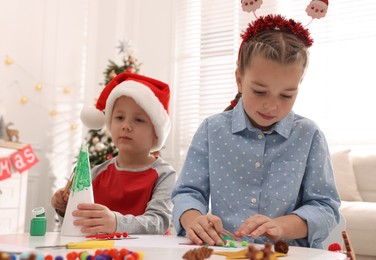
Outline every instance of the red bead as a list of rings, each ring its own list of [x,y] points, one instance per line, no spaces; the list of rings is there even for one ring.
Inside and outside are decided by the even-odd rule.
[[[95,236],[97,237],[95,238],[100,239],[108,239],[108,235],[106,234],[99,234]]]
[[[338,243],[333,243],[329,245],[328,248],[329,251],[341,251],[342,249],[340,244]]]
[[[97,256],[101,254],[102,254],[102,250],[98,249],[96,250],[94,255]]]
[[[128,237],[128,233],[127,232],[123,232],[122,235],[124,238]]]
[[[117,237],[115,238],[121,238],[121,236],[122,236],[120,232],[117,232],[113,234]]]

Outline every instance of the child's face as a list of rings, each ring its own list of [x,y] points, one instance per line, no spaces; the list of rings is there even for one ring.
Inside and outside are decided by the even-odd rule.
[[[277,122],[286,117],[293,107],[298,92],[298,88],[303,76],[304,69],[302,64],[282,65],[264,58],[260,56],[256,56],[251,63],[245,70],[243,75],[236,69],[236,75],[238,90],[242,95],[243,103],[245,111],[254,126],[264,131],[268,130]]]
[[[148,115],[132,98],[126,96],[122,96],[115,101],[111,118],[111,133],[112,139],[119,151],[119,154],[123,153],[144,154],[149,154],[150,150],[157,138],[154,129],[153,125]]]

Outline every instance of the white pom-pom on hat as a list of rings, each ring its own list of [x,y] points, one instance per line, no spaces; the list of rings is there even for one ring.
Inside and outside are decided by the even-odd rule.
[[[105,116],[103,112],[99,110],[94,107],[84,107],[80,115],[81,120],[84,124],[86,126],[91,129],[93,129],[97,130],[102,128],[105,124]]]

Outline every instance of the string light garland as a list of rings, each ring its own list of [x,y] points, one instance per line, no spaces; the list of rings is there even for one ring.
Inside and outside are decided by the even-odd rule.
[[[44,90],[52,87],[57,90],[61,89],[61,93],[65,96],[71,96],[72,92],[72,86],[78,85],[76,84],[59,86],[54,84],[50,84],[39,80],[25,69],[19,64],[9,55],[5,55],[4,62],[5,66],[13,69],[17,69],[23,74],[29,76],[30,80],[35,82],[34,85],[27,85],[21,84],[16,80],[10,83],[6,89],[15,89],[15,87],[19,90],[20,94],[18,101],[21,106],[21,109],[28,109],[29,106],[32,105],[40,107],[43,111],[48,111],[47,115],[52,119],[56,118],[58,116],[64,116],[59,113],[55,103],[51,107],[46,107],[38,101],[34,101],[34,98],[30,95],[25,94],[27,86],[34,87],[34,91],[37,93],[43,94]],[[75,131],[78,129],[78,125],[76,122],[80,122],[78,116],[77,119],[74,119],[74,122],[69,123],[69,128],[71,131]],[[70,116],[67,121],[72,121]]]

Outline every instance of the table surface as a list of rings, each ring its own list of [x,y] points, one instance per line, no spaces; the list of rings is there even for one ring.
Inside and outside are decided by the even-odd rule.
[[[142,251],[144,254],[144,260],[154,260],[156,259],[171,260],[181,259],[185,252],[199,246],[187,245],[182,245],[179,243],[188,243],[191,241],[184,237],[180,237],[173,235],[133,235],[134,239],[129,239],[115,240],[115,248],[125,248],[134,251]],[[59,232],[47,232],[45,236],[32,236],[28,233],[16,234],[0,235],[0,251],[15,252],[32,252],[45,255],[48,254],[65,256],[68,252],[73,251],[79,252],[86,251],[94,255],[95,249],[86,250],[82,249],[42,249],[36,250],[35,246],[45,246],[66,244],[66,243],[83,241],[88,240],[84,237],[75,237],[61,236]],[[280,259],[287,260],[299,260],[303,259],[312,260],[341,260],[346,259],[345,254],[318,249],[297,247],[290,246],[287,257],[280,257]],[[216,252],[223,251],[239,251],[243,249],[239,244],[239,248],[216,247],[212,247]],[[227,259],[223,256],[213,255],[208,259],[213,260],[222,260]],[[260,248],[264,248],[261,244],[256,246]]]

